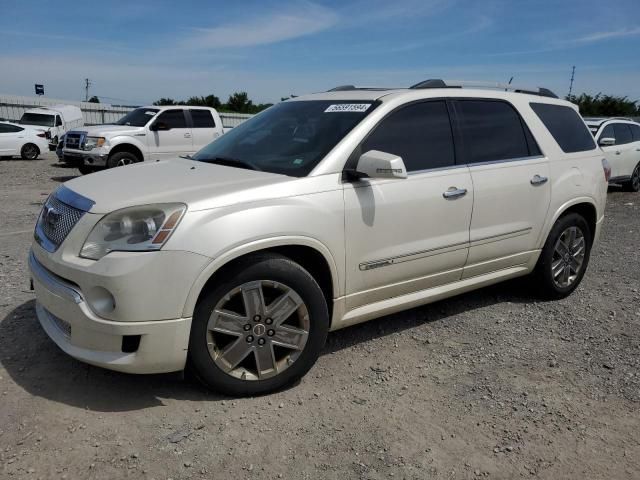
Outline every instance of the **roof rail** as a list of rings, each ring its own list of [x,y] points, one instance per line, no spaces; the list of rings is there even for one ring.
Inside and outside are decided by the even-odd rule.
[[[357,89],[355,85],[339,85],[341,86],[337,86],[327,91],[328,92],[348,91]]]
[[[509,84],[489,82],[457,81],[445,81],[441,79],[430,79],[418,83],[410,87],[410,89],[444,88],[476,88],[495,89],[515,92],[520,93],[536,95],[553,98],[559,98],[552,91],[546,88],[539,87],[536,89],[524,88]]]

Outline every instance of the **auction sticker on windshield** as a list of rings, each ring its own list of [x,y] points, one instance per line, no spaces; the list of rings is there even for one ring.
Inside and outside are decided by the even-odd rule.
[[[357,103],[359,104],[332,104],[323,112],[327,113],[336,112],[352,112],[361,113],[367,111],[371,104]]]

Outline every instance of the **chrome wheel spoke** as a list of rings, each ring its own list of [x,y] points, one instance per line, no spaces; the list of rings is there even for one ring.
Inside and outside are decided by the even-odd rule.
[[[272,346],[270,342],[267,343],[254,349],[258,377],[263,378],[271,373],[276,372],[277,368],[276,361]]]
[[[563,241],[562,239],[564,235],[562,235],[555,248],[556,253],[560,255],[561,257],[565,255],[569,250],[567,246]]]
[[[273,342],[278,345],[295,350],[302,350],[307,341],[308,333],[307,331],[297,328],[284,325],[277,328],[275,335],[271,338]]]
[[[221,333],[240,336],[244,333],[244,325],[248,323],[248,319],[246,317],[230,311],[220,310],[214,310],[210,317],[208,325],[208,330]]]
[[[267,313],[268,316],[273,319],[273,323],[277,326],[280,325],[292,315],[299,307],[303,303],[301,298],[291,290],[289,290],[269,305]]]
[[[263,295],[262,286],[260,282],[254,282],[243,285],[241,288],[242,295],[247,316],[251,318],[257,315],[263,316],[265,312],[264,298]]]
[[[239,338],[223,350],[220,356],[227,365],[227,370],[233,369],[245,359],[251,350],[251,346],[242,338]]]
[[[558,277],[562,272],[564,268],[564,264],[562,260],[563,259],[560,259],[555,261],[552,265],[552,273],[554,278],[557,279]]]

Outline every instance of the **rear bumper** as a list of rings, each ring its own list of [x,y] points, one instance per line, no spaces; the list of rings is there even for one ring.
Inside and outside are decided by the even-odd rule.
[[[72,357],[90,364],[113,370],[131,373],[163,373],[181,370],[185,367],[191,322],[191,318],[180,318],[167,320],[136,322],[121,322],[106,320],[95,315],[86,303],[84,295],[78,286],[68,282],[49,271],[30,253],[29,266],[37,299],[36,313],[40,323],[47,334],[60,348]]]

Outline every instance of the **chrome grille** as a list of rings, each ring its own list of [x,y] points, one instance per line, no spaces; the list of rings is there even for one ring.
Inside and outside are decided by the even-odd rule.
[[[83,134],[79,133],[72,133],[70,132],[65,135],[65,143],[63,147],[73,149],[82,149]]]
[[[55,251],[64,240],[83,215],[84,211],[70,206],[58,200],[54,193],[46,202],[40,214],[36,228],[35,236],[40,245],[49,251]]]

